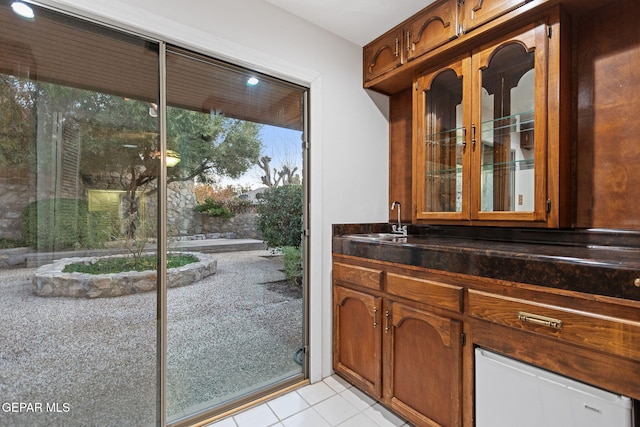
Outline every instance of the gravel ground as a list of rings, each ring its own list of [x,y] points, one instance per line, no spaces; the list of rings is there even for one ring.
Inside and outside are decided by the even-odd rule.
[[[32,295],[30,280],[35,269],[0,270],[0,422],[0,426],[119,426],[145,426],[155,424],[156,399],[156,298],[154,293],[99,299],[43,298]],[[168,290],[168,327],[167,396],[169,421],[206,408],[261,385],[300,373],[302,368],[293,360],[295,352],[302,344],[302,295],[283,283],[281,258],[268,256],[267,251],[217,253],[218,266],[217,273],[195,284]]]

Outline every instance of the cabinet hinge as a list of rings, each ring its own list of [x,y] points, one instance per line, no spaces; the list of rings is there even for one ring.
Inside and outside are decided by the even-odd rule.
[[[414,85],[416,92],[418,89],[418,82],[416,81]]]
[[[549,198],[546,202],[546,210],[547,214],[550,214],[551,212],[552,207],[552,203],[550,199]]]
[[[464,4],[464,0],[458,0],[457,3],[459,7],[462,7]]]
[[[552,28],[549,24],[547,27],[547,36],[548,38],[552,38]]]
[[[464,346],[466,345],[466,335],[463,331],[461,334],[461,345]]]

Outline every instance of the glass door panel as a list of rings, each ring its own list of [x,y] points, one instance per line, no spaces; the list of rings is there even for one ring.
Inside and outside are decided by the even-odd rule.
[[[156,423],[157,382],[156,297],[157,256],[154,244],[156,213],[151,207],[156,203],[157,176],[158,124],[151,107],[158,103],[158,44],[33,6],[34,18],[19,17],[4,0],[0,5],[0,202],[3,212],[0,222],[1,250],[14,246],[17,261],[0,269],[0,392],[3,404],[0,425],[21,426],[150,426]]]
[[[212,262],[212,268],[200,274],[183,273],[184,282],[169,286],[167,298],[167,418],[169,422],[183,420],[205,411],[220,411],[243,399],[250,399],[304,378],[304,316],[301,243],[302,223],[302,171],[303,88],[175,48],[170,48],[167,57],[167,145],[177,163],[168,167],[167,214],[168,246],[171,253],[191,254]]]
[[[532,212],[535,208],[534,116],[535,86],[534,51],[527,51],[522,45],[513,43],[502,47],[494,54],[488,67],[482,71],[482,85],[481,108],[482,114],[481,137],[481,153],[480,212],[508,211],[513,212]]]
[[[464,194],[467,190],[465,182],[467,173],[465,166],[466,130],[464,126],[463,77],[451,68],[433,75],[432,81],[428,76],[422,80],[425,85],[423,99],[422,130],[423,136],[419,150],[424,160],[421,166],[423,172],[422,193],[420,213],[424,217],[438,213],[461,215],[466,211],[467,202]]]

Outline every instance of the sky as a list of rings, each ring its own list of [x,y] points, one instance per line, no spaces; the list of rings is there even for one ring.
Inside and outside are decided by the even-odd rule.
[[[260,137],[263,144],[261,156],[267,156],[271,157],[271,169],[276,168],[280,170],[283,165],[296,166],[298,169],[296,173],[301,175],[302,171],[302,132],[300,131],[267,125],[263,125],[260,133]],[[230,185],[241,185],[245,187],[250,186],[253,190],[264,186],[261,182],[261,178],[264,174],[262,170],[258,166],[254,166],[241,177],[236,180],[224,178],[220,181],[223,186]]]

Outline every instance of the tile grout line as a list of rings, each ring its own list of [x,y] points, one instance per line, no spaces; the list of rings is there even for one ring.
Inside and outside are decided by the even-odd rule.
[[[369,402],[352,390],[357,390],[354,386],[333,375],[317,383],[308,385],[296,390],[291,391],[288,395],[296,394],[297,398],[302,400],[307,406],[282,418],[270,404],[278,399],[262,403],[275,417],[277,421],[269,425],[269,427],[283,425],[285,421],[301,413],[310,409],[325,422],[332,427],[337,427],[360,415],[365,417],[377,426],[380,425],[366,412],[375,406],[375,402]],[[353,408],[356,412],[344,420],[340,421],[337,425],[328,420],[316,406],[326,401],[337,396],[344,400],[346,404]],[[362,407],[343,395],[349,391],[358,401],[363,403]],[[229,417],[236,427],[240,426],[236,417],[244,412]],[[307,399],[301,391],[304,390],[313,390],[307,394]],[[218,424],[214,423],[209,426],[214,427]],[[400,427],[408,425],[404,423]],[[363,396],[369,399],[368,395]],[[280,397],[287,396],[286,394]]]

